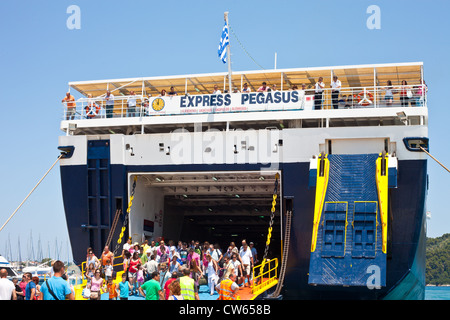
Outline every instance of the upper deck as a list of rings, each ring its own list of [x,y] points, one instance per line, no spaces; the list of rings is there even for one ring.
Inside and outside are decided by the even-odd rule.
[[[71,93],[77,100],[73,103],[63,103],[63,118],[60,128],[68,134],[92,134],[169,132],[181,127],[188,128],[246,129],[305,127],[374,126],[399,125],[427,125],[427,90],[423,76],[423,62],[411,63],[383,64],[267,70],[261,71],[233,72],[232,77],[232,92],[229,92],[228,73],[200,74],[177,76],[153,77],[70,82]],[[335,76],[340,82],[341,88],[332,87]],[[316,88],[321,77],[324,88]],[[261,92],[264,81],[267,89]],[[170,94],[172,86],[175,94]]]

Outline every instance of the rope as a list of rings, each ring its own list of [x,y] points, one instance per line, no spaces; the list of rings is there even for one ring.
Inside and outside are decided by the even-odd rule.
[[[242,44],[235,33],[233,29],[229,26],[229,28],[239,44],[241,48],[252,61],[259,67],[263,70],[265,70],[265,68],[264,68],[257,62],[256,61],[248,52]]]
[[[447,168],[440,162],[435,158],[428,152],[423,148],[424,147],[419,146],[420,149],[428,155],[439,164],[450,173],[450,170]]]
[[[38,182],[35,186],[29,193],[16,209],[3,225],[0,229],[0,233],[6,225],[12,218],[17,212],[20,208],[25,202],[28,198],[43,180],[56,164],[65,154],[63,152],[57,159],[44,175]]]

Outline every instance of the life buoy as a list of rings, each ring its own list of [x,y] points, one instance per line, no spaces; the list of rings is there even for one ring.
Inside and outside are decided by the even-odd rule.
[[[96,104],[92,104],[85,107],[86,112],[86,116],[89,118],[93,118],[93,117],[97,116],[100,110],[100,107]]]
[[[373,103],[373,96],[370,92],[366,91],[367,92],[362,91],[357,95],[358,103],[359,104],[363,106],[368,106],[368,105]],[[360,102],[363,101],[362,103]],[[370,98],[367,98],[368,97]]]

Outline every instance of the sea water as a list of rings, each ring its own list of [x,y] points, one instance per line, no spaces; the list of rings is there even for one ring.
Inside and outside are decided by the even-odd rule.
[[[425,300],[450,300],[450,286],[448,287],[425,287]],[[200,290],[199,294],[201,295],[201,300],[216,300],[218,297],[217,291],[213,296],[209,296],[209,290],[207,286],[200,286]],[[130,296],[129,300],[144,300],[145,298],[141,296]],[[103,300],[109,300],[109,293],[104,293],[101,298]]]
[[[450,286],[442,287],[437,287],[431,286],[425,288],[425,300],[450,300]]]

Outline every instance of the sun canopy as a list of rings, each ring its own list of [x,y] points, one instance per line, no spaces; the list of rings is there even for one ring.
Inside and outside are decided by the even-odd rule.
[[[274,83],[278,90],[289,90],[295,85],[300,89],[303,83],[308,89],[313,88],[319,77],[324,77],[322,78],[328,88],[335,74],[341,82],[343,87],[363,87],[384,86],[389,79],[393,85],[401,85],[402,80],[406,80],[409,85],[420,84],[423,79],[423,63],[419,62],[412,63],[399,63],[343,66],[282,69],[251,71],[238,71],[232,73],[232,89],[241,91],[245,82],[254,93],[265,81],[270,88]],[[168,92],[172,86],[178,94],[213,94],[215,84],[223,92],[228,89],[228,73],[197,74],[172,76],[163,76],[85,81],[69,82],[69,86],[87,97],[89,93],[94,97],[103,96],[108,89],[115,95],[129,95],[132,90],[138,95],[150,96],[158,96],[163,88]]]

